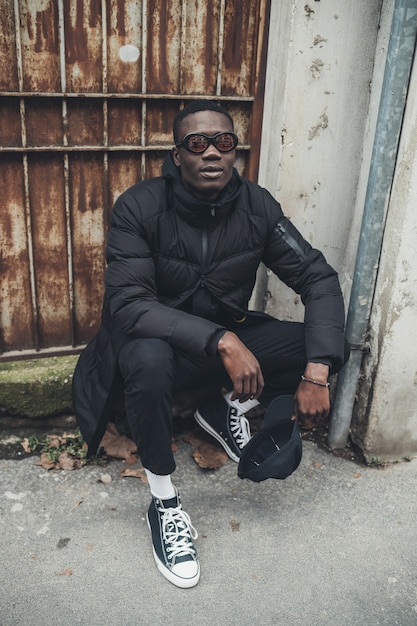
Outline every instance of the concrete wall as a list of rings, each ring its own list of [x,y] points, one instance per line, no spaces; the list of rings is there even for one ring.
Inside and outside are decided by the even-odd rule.
[[[370,351],[364,360],[359,390],[359,397],[352,425],[353,439],[362,449],[368,458],[396,459],[417,454],[417,360],[416,355],[417,333],[417,256],[415,252],[417,240],[417,100],[417,64],[414,63],[393,186],[389,204],[382,252],[372,313],[369,343]]]
[[[282,204],[284,211],[312,244],[322,250],[331,264],[338,270],[347,307],[354,268],[390,29],[394,0],[327,0],[281,2],[272,0],[270,33],[260,173],[260,183],[269,189]],[[410,332],[417,324],[417,315],[414,297],[417,278],[417,267],[411,246],[416,240],[416,134],[417,80],[414,71],[394,186],[390,204],[371,325],[371,351],[364,362],[353,426],[353,437],[368,457],[398,458],[417,451],[417,375]],[[280,317],[299,320],[303,318],[303,308],[297,296],[273,277],[263,274],[259,290],[267,287],[266,310]]]
[[[270,34],[260,172],[260,183],[267,187],[281,203],[284,211],[312,244],[322,250],[330,263],[340,272],[342,285],[347,303],[354,264],[354,253],[347,261],[346,254],[350,238],[357,240],[362,206],[356,211],[356,197],[363,156],[364,139],[370,131],[368,118],[370,90],[376,53],[381,0],[350,0],[314,1],[294,0],[287,2],[272,1]],[[279,316],[299,320],[303,318],[303,308],[297,297],[272,278],[268,280],[267,310]]]

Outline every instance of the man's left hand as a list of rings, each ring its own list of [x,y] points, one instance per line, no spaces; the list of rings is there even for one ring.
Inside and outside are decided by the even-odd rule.
[[[328,387],[306,381],[301,381],[296,391],[294,398],[294,418],[298,418],[301,425],[317,425],[320,421],[328,416],[330,411],[330,396]],[[308,363],[303,375],[308,379],[323,383],[327,382],[329,371],[329,366],[318,363]]]

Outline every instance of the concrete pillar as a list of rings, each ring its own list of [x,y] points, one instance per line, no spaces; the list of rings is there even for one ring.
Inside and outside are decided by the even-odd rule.
[[[368,355],[364,359],[356,409],[352,426],[352,439],[361,448],[368,460],[398,459],[417,455],[417,256],[416,252],[417,230],[417,64],[414,62],[393,187],[388,208],[384,239],[372,312]]]

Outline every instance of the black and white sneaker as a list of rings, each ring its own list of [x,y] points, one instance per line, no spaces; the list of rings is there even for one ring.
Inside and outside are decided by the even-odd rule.
[[[238,463],[240,459],[243,447],[247,444],[251,437],[249,422],[243,411],[239,411],[237,407],[232,405],[226,400],[225,396],[219,395],[208,402],[202,407],[195,412],[195,418],[198,424],[218,441],[232,460]],[[257,405],[258,401],[252,401]]]
[[[182,588],[189,588],[194,586],[198,583],[200,576],[200,566],[192,540],[199,536],[192,524],[189,516],[182,508],[178,492],[173,498],[164,501],[153,496],[147,515],[147,522],[152,535],[153,553],[158,570],[173,584]]]

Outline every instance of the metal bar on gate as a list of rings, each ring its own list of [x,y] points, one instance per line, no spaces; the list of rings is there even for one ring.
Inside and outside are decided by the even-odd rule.
[[[107,27],[107,5],[106,0],[102,0],[101,9],[102,7],[102,90],[104,95],[107,95],[108,87],[108,55],[107,40],[108,36]],[[109,176],[109,168],[108,149],[103,154],[103,207],[102,220],[103,234],[107,229],[108,211],[110,191]],[[109,121],[108,100],[104,97],[103,104],[103,141],[104,147],[108,147],[109,143]]]
[[[63,141],[63,146],[65,150],[63,157],[64,183],[65,228],[66,232],[67,261],[68,279],[68,292],[70,313],[71,343],[75,346],[75,338],[74,325],[75,315],[74,292],[73,258],[72,247],[71,213],[70,202],[70,182],[69,165],[68,142],[67,132],[68,122],[68,116],[67,101],[65,97],[62,100]],[[58,14],[59,18],[58,29],[60,64],[60,74],[61,86],[64,93],[66,92],[66,85],[65,42],[65,29],[63,0],[59,0],[58,5]]]
[[[249,130],[249,140],[251,144],[251,155],[249,156],[246,176],[251,180],[256,181],[258,177],[261,129],[263,120],[263,101],[264,95],[265,73],[262,69],[266,67],[269,32],[269,21],[271,2],[273,0],[261,0],[258,5],[257,14],[258,32],[255,65],[253,73],[253,83],[251,89],[254,96],[254,101],[251,116],[251,120]]]
[[[142,0],[142,47],[141,70],[142,93],[147,91],[146,69],[147,41],[147,0]],[[147,112],[146,101],[143,99],[141,110],[141,147],[145,147],[146,143],[146,122]],[[141,157],[141,177],[143,181],[146,176],[146,157],[145,152],[142,152]]]
[[[107,43],[107,30],[106,7],[106,0],[102,0],[102,90],[104,99],[103,100],[103,142],[104,146],[108,146],[108,103],[107,99],[108,81],[108,66]],[[105,162],[105,171],[107,171],[107,162]]]
[[[79,354],[86,346],[86,344],[81,344],[78,346],[64,346],[40,349],[16,350],[10,351],[0,354],[0,362],[7,362],[23,360],[64,356],[75,355]]]
[[[30,147],[10,146],[0,146],[0,153],[12,153],[47,152],[119,152],[131,151],[141,152],[164,151],[170,150],[172,146],[172,143],[168,144],[148,145],[136,145],[132,144],[124,145],[105,146],[101,145],[59,146],[54,145],[48,146],[34,146]],[[250,145],[248,144],[237,145],[237,151],[246,151],[250,150]]]
[[[28,255],[32,317],[32,327],[35,349],[38,350],[40,346],[38,327],[38,315],[36,287],[32,227],[29,181],[29,170],[28,159],[26,151],[27,144],[26,123],[26,113],[24,96],[22,95],[23,91],[23,65],[22,48],[20,32],[20,23],[19,0],[14,0],[15,33],[16,39],[16,50],[19,92],[21,130],[22,150],[23,155],[24,201],[26,227],[26,236]]]
[[[219,27],[218,44],[218,63],[217,70],[216,93],[216,97],[220,96],[222,88],[222,72],[223,58],[224,36],[224,28],[225,6],[225,0],[221,0],[220,7]]]
[[[180,92],[184,91],[184,78],[185,68],[184,61],[187,42],[186,41],[186,20],[187,16],[186,11],[186,0],[181,0],[181,24],[180,47],[179,72],[179,90]],[[183,95],[180,99],[186,99]]]
[[[203,100],[213,100],[213,95],[195,94],[164,94],[129,92],[118,93],[112,92],[105,93],[87,92],[40,92],[24,91],[20,92],[12,91],[0,91],[0,97],[24,97],[47,98],[60,98],[111,99],[127,99],[156,100],[194,100],[197,98]],[[222,95],[218,94],[214,97],[218,100],[234,102],[245,102],[252,103],[256,97],[248,95],[244,96]]]

